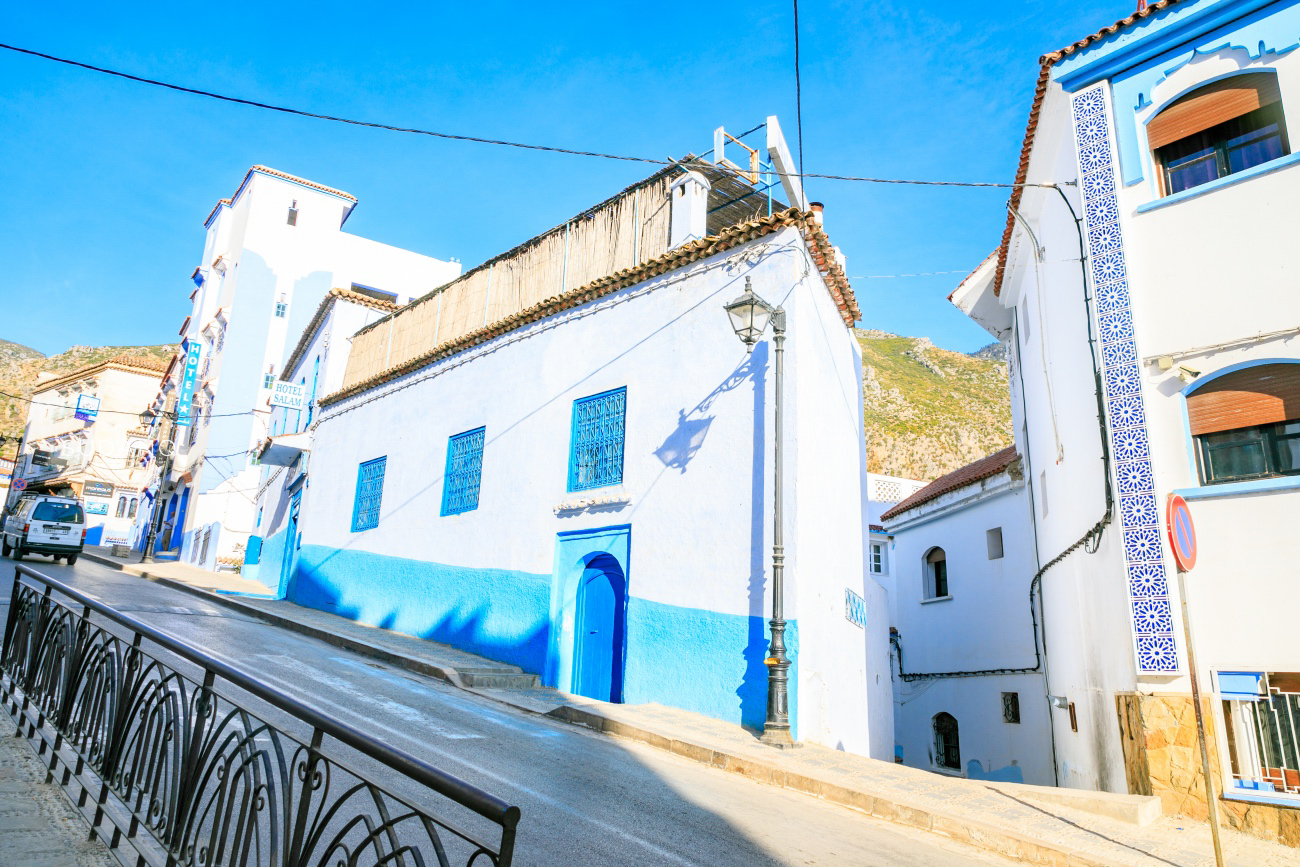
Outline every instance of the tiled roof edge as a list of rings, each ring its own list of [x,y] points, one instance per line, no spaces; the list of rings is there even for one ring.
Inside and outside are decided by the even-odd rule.
[[[111,368],[133,373],[144,373],[161,375],[168,371],[170,365],[166,362],[141,356],[135,356],[122,354],[106,360],[71,371],[54,379],[37,384],[33,393],[42,392]]]
[[[301,361],[313,337],[337,299],[379,310],[390,312],[398,308],[396,304],[360,294],[344,288],[334,288],[329,291],[322,300],[312,318],[301,334],[299,340],[280,374],[282,380],[289,375]]]
[[[914,493],[882,514],[881,521],[886,521],[911,509],[951,492],[988,478],[1007,469],[1019,456],[1015,446],[1013,445],[966,465],[939,478]]]
[[[724,229],[718,235],[685,244],[649,261],[598,279],[569,292],[547,299],[492,324],[440,345],[425,353],[319,400],[322,407],[337,403],[529,324],[672,271],[684,265],[707,258],[786,227],[798,228],[846,326],[851,328],[861,313],[844,270],[836,260],[829,240],[812,213],[791,209]]]
[[[230,205],[256,171],[274,177],[294,182],[310,188],[341,197],[350,201],[355,205],[358,201],[355,196],[344,191],[333,188],[259,164],[255,164],[247,171],[232,197],[220,199],[204,221],[206,227],[222,205]]]

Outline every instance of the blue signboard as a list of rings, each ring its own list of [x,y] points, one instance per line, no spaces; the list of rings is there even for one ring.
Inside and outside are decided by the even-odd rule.
[[[83,394],[78,396],[77,404],[75,410],[75,418],[84,421],[93,422],[97,416],[100,405],[100,398],[91,395]]]
[[[85,510],[87,514],[102,515],[107,515],[108,511],[108,502],[85,502]]]
[[[201,347],[198,341],[190,341],[188,347],[188,351],[180,391],[178,398],[176,425],[181,426],[190,426],[192,422],[190,413],[192,400],[197,382],[201,351]]]

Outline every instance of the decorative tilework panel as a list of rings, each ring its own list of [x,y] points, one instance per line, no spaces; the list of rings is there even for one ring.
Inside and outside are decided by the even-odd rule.
[[[1107,410],[1117,488],[1119,520],[1127,568],[1134,649],[1139,673],[1177,674],[1179,666],[1167,580],[1162,557],[1162,540],[1141,388],[1141,377],[1130,306],[1130,290],[1118,203],[1108,102],[1104,83],[1072,97],[1072,106],[1092,282],[1097,312]]]

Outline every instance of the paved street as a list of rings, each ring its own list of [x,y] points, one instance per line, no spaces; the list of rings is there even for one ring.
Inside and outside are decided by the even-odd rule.
[[[984,852],[790,792],[765,786],[642,745],[616,740],[507,708],[436,681],[350,655],[326,644],[247,619],[184,593],[83,560],[73,568],[36,557],[27,564],[184,639],[292,694],[387,738],[390,742],[523,808],[517,852],[519,864],[744,864],[950,865],[1010,863]],[[0,614],[7,610],[12,572],[4,562]]]

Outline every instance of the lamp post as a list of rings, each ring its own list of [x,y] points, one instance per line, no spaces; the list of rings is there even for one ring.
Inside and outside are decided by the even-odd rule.
[[[164,410],[156,415],[160,422],[168,423],[166,450],[163,454],[163,460],[160,470],[158,489],[154,503],[154,512],[151,516],[148,534],[141,563],[154,563],[154,557],[156,542],[164,512],[163,503],[163,494],[170,477],[177,424],[175,410]],[[146,410],[141,416],[141,422],[146,423],[152,422],[156,416],[151,410]],[[171,405],[170,398],[167,403]]]
[[[767,714],[760,742],[780,749],[798,747],[791,737],[788,710],[788,670],[790,666],[784,639],[786,624],[783,615],[784,548],[783,543],[783,435],[782,423],[783,381],[783,359],[785,335],[785,312],[781,307],[774,308],[753,292],[750,279],[746,277],[744,294],[724,307],[736,333],[750,353],[771,322],[775,353],[774,521],[772,565],[772,617],[769,622],[771,637],[768,656],[764,661],[768,669]]]

